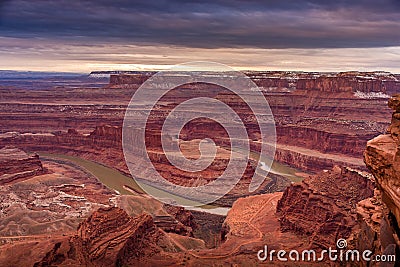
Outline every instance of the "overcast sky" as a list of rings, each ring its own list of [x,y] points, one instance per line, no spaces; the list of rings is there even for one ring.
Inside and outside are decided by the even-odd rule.
[[[352,0],[321,1],[313,0],[270,1],[242,0],[186,1],[182,0],[164,1],[97,0],[93,1],[0,0],[0,69],[88,72],[92,70],[125,69],[159,69],[171,65],[189,61],[206,60],[219,62],[241,69],[338,71],[347,70],[385,70],[400,73],[400,0]]]

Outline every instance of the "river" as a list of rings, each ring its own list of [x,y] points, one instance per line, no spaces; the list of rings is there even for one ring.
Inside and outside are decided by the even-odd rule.
[[[61,154],[39,153],[40,157],[44,160],[69,162],[87,171],[97,178],[101,182],[109,188],[113,189],[119,194],[126,195],[139,194],[144,192],[141,186],[145,186],[146,191],[151,191],[160,197],[168,199],[176,199],[178,196],[173,196],[167,192],[161,190],[147,185],[143,185],[139,186],[137,182],[129,176],[126,175],[116,170],[95,162],[75,156]],[[199,206],[197,205],[200,203],[181,198],[187,203],[187,209],[201,211],[221,215],[226,215],[230,208],[210,205]],[[278,174],[288,178],[294,182],[300,180],[302,177],[296,176],[297,170],[287,166],[274,162],[270,171],[272,173]],[[266,170],[265,163],[261,161],[262,168]]]

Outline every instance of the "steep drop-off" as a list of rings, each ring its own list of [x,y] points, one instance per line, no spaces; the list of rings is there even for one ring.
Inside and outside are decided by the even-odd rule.
[[[285,191],[277,206],[277,211],[280,217],[281,231],[291,231],[301,235],[308,236],[310,245],[321,248],[333,247],[337,239],[342,238],[348,238],[354,232],[356,225],[356,206],[359,201],[372,196],[373,194],[374,185],[371,179],[367,174],[348,168],[335,167],[331,171],[323,172],[307,178],[300,183],[291,185]]]
[[[38,155],[34,154],[30,155],[19,149],[14,147],[7,147],[7,146],[0,149],[0,186],[14,181],[20,179],[32,177],[36,175],[43,174],[45,171],[40,160]]]
[[[395,95],[389,101],[389,107],[394,110],[390,127],[388,129],[387,134],[381,135],[369,141],[364,154],[364,161],[368,168],[374,176],[379,192],[372,201],[370,200],[368,205],[360,205],[360,221],[364,224],[363,232],[360,233],[360,240],[367,240],[374,245],[374,249],[380,253],[389,254],[397,254],[396,257],[399,258],[400,236],[399,226],[400,218],[400,148],[399,150],[400,142],[399,138],[400,134],[400,95]]]
[[[142,266],[151,266],[155,264],[171,264],[173,260],[166,257],[162,257],[163,252],[177,252],[176,248],[169,242],[165,234],[156,227],[151,216],[146,214],[133,218],[128,216],[126,212],[118,208],[104,208],[96,211],[87,219],[78,226],[77,234],[63,241],[56,243],[52,250],[48,252],[44,258],[39,262],[35,263],[34,267],[58,265],[93,266],[136,266],[139,264]]]

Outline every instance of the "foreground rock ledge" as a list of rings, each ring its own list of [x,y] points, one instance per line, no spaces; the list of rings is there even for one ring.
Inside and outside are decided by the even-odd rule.
[[[365,163],[374,176],[376,180],[378,188],[381,190],[383,201],[394,215],[398,223],[400,220],[400,148],[399,150],[400,142],[399,136],[400,134],[400,95],[395,95],[389,102],[389,107],[395,110],[392,116],[392,121],[387,134],[381,135],[369,141],[364,155],[364,159]]]
[[[400,245],[399,234],[400,208],[400,141],[399,137],[400,133],[400,95],[395,95],[389,101],[389,107],[394,110],[390,127],[388,129],[387,134],[381,135],[369,141],[364,154],[364,160],[366,165],[375,177],[376,184],[378,191],[373,198],[360,202],[358,206],[358,210],[359,222],[361,222],[361,231],[358,237],[358,249],[371,249],[376,252],[391,255],[396,254],[396,259],[399,259],[399,249]],[[382,205],[382,202],[387,205]]]

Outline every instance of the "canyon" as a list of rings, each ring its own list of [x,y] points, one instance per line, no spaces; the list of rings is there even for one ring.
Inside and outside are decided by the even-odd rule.
[[[365,169],[361,157],[367,141],[385,131],[389,123],[388,119],[390,112],[386,105],[388,94],[400,90],[396,75],[388,73],[362,73],[358,72],[336,73],[270,72],[249,72],[245,74],[259,85],[269,103],[275,120],[277,140],[275,158],[277,162],[289,165],[302,171],[313,173],[340,165]],[[120,143],[122,133],[121,129],[126,107],[136,89],[154,73],[145,72],[126,73],[109,73],[110,81],[102,87],[82,88],[42,89],[30,90],[14,88],[1,90],[0,109],[2,129],[0,145],[16,144],[28,151],[44,151],[68,153],[101,162],[128,174]],[[201,85],[190,85],[187,87],[179,88],[161,99],[160,105],[164,107],[154,118],[156,118],[190,97],[206,96],[221,100],[234,107],[243,118],[251,120],[251,114],[231,92],[220,88]],[[207,137],[208,129],[213,126],[206,122],[184,130],[181,138],[187,140]],[[252,150],[257,151],[260,145],[257,141],[257,129],[251,122],[246,126],[251,137],[250,143]],[[225,135],[214,127],[213,140],[223,146],[227,145]],[[290,184],[287,179],[278,178],[280,191]],[[158,158],[160,166],[165,166],[165,159],[155,153],[153,159]],[[155,132],[150,143],[154,145],[160,135]],[[181,181],[191,179],[189,174],[183,174]],[[92,73],[92,77],[108,75],[106,73]],[[159,121],[154,120],[152,127],[159,125]]]
[[[377,254],[396,254],[399,246],[398,225],[400,214],[398,191],[400,118],[399,96],[388,99],[390,95],[400,92],[400,77],[394,74],[377,72],[314,73],[296,72],[249,72],[245,73],[262,89],[274,115],[277,137],[275,161],[291,167],[290,174],[270,173],[258,190],[250,194],[248,190],[250,179],[255,170],[260,143],[257,136],[258,132],[248,108],[230,92],[214,86],[193,84],[173,91],[160,100],[160,108],[149,121],[152,131],[148,131],[149,156],[156,167],[165,177],[178,184],[191,185],[206,183],[225,169],[230,153],[226,133],[207,119],[189,123],[179,135],[182,152],[189,158],[197,158],[199,154],[199,139],[211,138],[218,146],[216,159],[199,180],[195,175],[177,171],[171,167],[160,146],[160,119],[175,106],[191,97],[208,96],[234,106],[246,123],[252,151],[246,170],[238,185],[223,198],[211,204],[231,208],[226,216],[213,215],[165,204],[152,198],[136,188],[124,186],[124,192],[103,185],[95,175],[67,158],[71,156],[99,163],[115,170],[128,177],[133,177],[125,162],[122,146],[122,125],[126,107],[134,91],[154,73],[135,72],[131,73],[93,73],[91,78],[111,77],[103,86],[30,89],[1,87],[0,107],[1,121],[0,144],[1,238],[0,265],[45,266],[138,266],[209,266],[215,264],[259,264],[256,253],[266,245],[273,249],[302,250],[312,248],[319,250],[334,246],[339,238],[347,239],[350,248],[370,249]],[[280,261],[268,262],[278,266],[288,266]],[[310,262],[295,264],[309,266]],[[322,261],[318,266],[330,264]],[[391,108],[394,112],[390,122]]]

